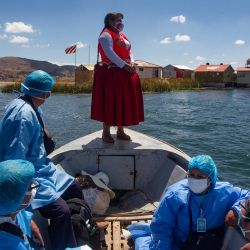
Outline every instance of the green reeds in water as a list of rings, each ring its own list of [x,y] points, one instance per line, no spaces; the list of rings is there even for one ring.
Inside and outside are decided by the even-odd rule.
[[[71,94],[86,93],[91,93],[92,91],[92,82],[86,82],[88,83],[80,84],[68,84],[56,83],[52,89],[52,92],[55,93],[67,93]],[[20,88],[20,84],[18,83],[14,83],[16,84],[9,85],[2,87],[1,91],[4,93],[10,93],[16,90],[19,90]]]
[[[90,93],[92,92],[92,88],[93,84],[92,82],[87,82],[83,84],[55,84],[52,90],[52,92],[57,93],[68,93],[72,94],[85,93]]]
[[[141,79],[142,87],[143,92],[166,92],[178,90],[190,90],[200,88],[200,86],[199,82],[189,79],[155,79],[149,78],[151,79]]]
[[[180,90],[189,90],[196,89],[201,87],[199,83],[199,82],[189,79],[156,79],[148,78],[146,79],[141,79],[142,89],[143,92],[166,92]],[[74,84],[56,83],[53,88],[51,92],[58,93],[67,93],[71,94],[86,93],[91,93],[93,85],[92,81],[88,82],[86,82],[82,84]],[[15,83],[15,84],[2,87],[1,91],[4,93],[10,93],[14,91],[15,90],[19,90],[20,88],[20,83]]]
[[[19,83],[13,83],[15,84],[10,84],[2,87],[1,90],[2,93],[12,93],[14,91],[19,91],[20,89],[21,84]]]

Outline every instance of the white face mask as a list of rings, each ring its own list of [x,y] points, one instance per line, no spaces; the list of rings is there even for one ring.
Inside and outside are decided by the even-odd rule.
[[[188,178],[188,185],[190,189],[193,193],[199,194],[203,192],[207,189],[208,185],[208,180],[206,179],[202,179]]]

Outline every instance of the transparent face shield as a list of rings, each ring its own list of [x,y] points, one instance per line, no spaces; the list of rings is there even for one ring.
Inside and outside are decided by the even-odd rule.
[[[51,93],[49,92],[46,93],[44,99],[43,97],[33,96],[33,98],[44,101],[50,97]]]
[[[51,91],[47,91],[39,89],[28,87],[23,83],[22,82],[21,86],[32,93],[32,91],[40,94],[37,96],[30,95],[33,97],[33,98],[45,101],[46,99],[50,97],[51,93]],[[45,97],[44,98],[39,96],[40,95],[45,95]]]
[[[37,181],[33,180],[31,183],[31,184],[27,192],[24,200],[22,204],[21,205],[21,209],[23,209],[28,206],[30,205],[34,198],[40,186],[40,185]],[[26,203],[25,201],[26,197],[30,197],[30,198]]]
[[[242,214],[242,210],[239,214],[238,223],[238,225],[242,233],[245,238],[250,239],[250,212],[241,201],[239,204],[242,208],[243,209],[245,210],[246,214]]]

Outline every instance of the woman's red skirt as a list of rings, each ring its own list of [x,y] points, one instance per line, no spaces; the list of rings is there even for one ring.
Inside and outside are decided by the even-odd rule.
[[[103,122],[107,125],[114,126],[127,126],[136,125],[140,122],[144,121],[144,109],[142,92],[141,87],[141,83],[139,77],[137,73],[131,75],[123,69],[116,67],[110,67],[109,69],[107,65],[100,66],[95,72],[92,95],[91,118],[98,121]]]

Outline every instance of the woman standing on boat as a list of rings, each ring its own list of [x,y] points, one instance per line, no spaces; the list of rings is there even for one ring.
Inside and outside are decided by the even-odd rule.
[[[97,61],[97,67],[95,71],[92,98],[91,115],[91,119],[97,120],[103,123],[103,132],[102,137],[103,141],[110,143],[114,143],[114,140],[110,133],[110,126],[117,126],[117,138],[123,140],[130,140],[130,136],[125,133],[123,127],[128,126],[136,125],[140,122],[144,121],[144,116],[143,99],[140,80],[138,75],[133,67],[130,53],[131,45],[127,37],[121,32],[123,28],[123,14],[119,13],[109,13],[105,16],[104,23],[104,28],[99,37],[98,44],[98,56],[101,55],[101,61],[99,65]]]

